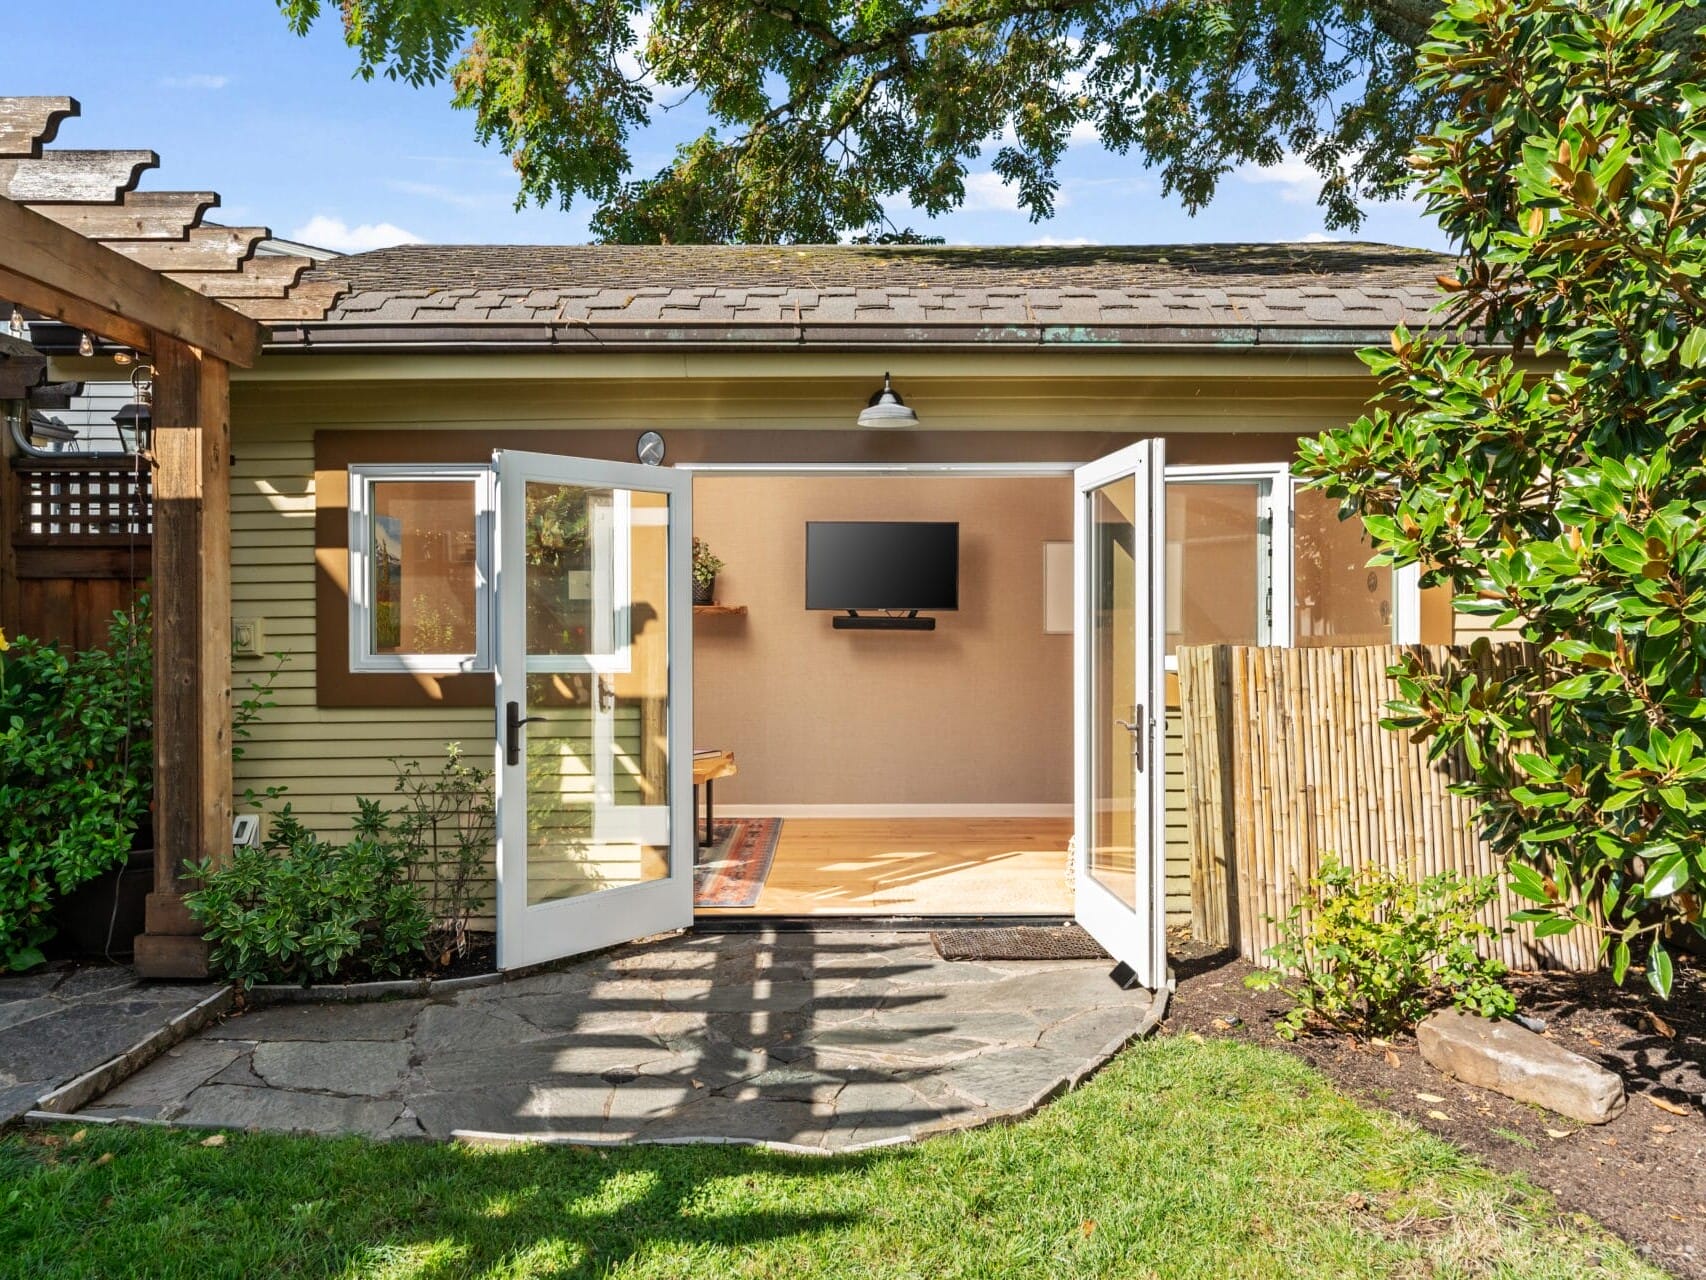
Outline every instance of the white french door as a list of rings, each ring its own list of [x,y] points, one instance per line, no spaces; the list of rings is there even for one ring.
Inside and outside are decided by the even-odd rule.
[[[495,646],[498,965],[508,970],[692,924],[693,838],[691,763],[691,485],[687,472],[501,449],[492,456],[496,475],[494,574],[498,632]]]
[[[1164,444],[1159,438],[1138,443],[1076,470],[1074,541],[1075,665],[1075,916],[1121,966],[1116,972],[1154,990],[1166,981],[1164,793],[1165,505]]]

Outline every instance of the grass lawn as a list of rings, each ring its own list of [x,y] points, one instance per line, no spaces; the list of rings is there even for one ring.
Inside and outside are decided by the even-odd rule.
[[[26,1277],[376,1276],[406,1278],[546,1276],[854,1278],[1253,1277],[1658,1277],[1625,1247],[1585,1220],[1558,1220],[1546,1198],[1519,1180],[1497,1175],[1403,1121],[1354,1106],[1296,1058],[1250,1045],[1173,1037],[1132,1047],[1088,1085],[1027,1122],[873,1154],[823,1160],[727,1147],[480,1148],[231,1134],[222,1146],[201,1146],[204,1135],[166,1130],[98,1127],[15,1133],[0,1141],[0,1275]]]

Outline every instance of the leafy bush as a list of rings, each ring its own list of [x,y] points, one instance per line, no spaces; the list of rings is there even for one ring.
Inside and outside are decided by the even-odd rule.
[[[342,845],[321,840],[297,819],[288,804],[275,816],[268,836],[259,848],[238,848],[222,867],[205,860],[188,868],[202,886],[185,897],[186,906],[203,926],[213,968],[246,987],[258,982],[330,981],[357,969],[379,975],[400,974],[423,949],[431,924],[419,887],[410,881],[408,860],[387,827],[387,816],[376,802],[360,800],[352,838]]]
[[[427,950],[439,965],[447,965],[453,955],[467,954],[469,919],[485,906],[484,892],[493,843],[495,814],[489,772],[465,763],[459,743],[447,742],[443,766],[434,774],[426,774],[418,761],[391,760],[398,773],[395,790],[407,797],[408,805],[389,814],[389,828],[409,867],[410,879],[420,888],[433,928]]]
[[[135,617],[115,613],[105,647],[70,653],[48,643],[20,637],[8,645],[0,638],[0,762],[0,971],[26,969],[42,962],[41,946],[53,933],[49,915],[55,899],[123,862],[139,831],[148,825],[152,785],[152,662],[147,601],[141,601]]]
[[[1514,997],[1498,980],[1507,972],[1502,962],[1480,956],[1476,946],[1496,933],[1474,917],[1496,896],[1496,876],[1467,879],[1446,871],[1417,882],[1371,866],[1355,871],[1330,860],[1309,884],[1309,894],[1276,924],[1285,940],[1264,952],[1280,969],[1253,974],[1245,981],[1255,989],[1279,989],[1297,1002],[1276,1026],[1281,1035],[1291,1039],[1314,1018],[1353,1034],[1385,1036],[1415,1026],[1441,994],[1458,1008],[1491,1017],[1514,1013]]]
[[[1432,670],[1416,659],[1394,669],[1402,695],[1388,724],[1427,742],[1435,760],[1461,750],[1474,776],[1460,790],[1479,801],[1482,826],[1543,935],[1583,927],[1601,932],[1619,982],[1643,948],[1650,985],[1666,996],[1674,974],[1670,947],[1706,936],[1706,393],[1706,100],[1696,6],[1634,0],[1603,6],[1566,0],[1460,0],[1445,11],[1417,57],[1423,90],[1450,104],[1453,117],[1414,153],[1431,209],[1463,250],[1447,322],[1475,327],[1471,342],[1447,326],[1424,336],[1398,330],[1389,350],[1363,353],[1381,382],[1381,397],[1359,422],[1303,445],[1298,471],[1361,516],[1383,563],[1423,565],[1424,582],[1454,587],[1457,609],[1515,629],[1545,653],[1541,665],[1503,680],[1474,662]]]

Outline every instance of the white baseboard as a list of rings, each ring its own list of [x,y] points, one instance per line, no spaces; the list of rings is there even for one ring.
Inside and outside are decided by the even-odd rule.
[[[957,818],[1071,818],[1073,813],[1072,804],[902,804],[814,805],[787,804],[767,805],[717,803],[715,807],[715,816],[734,818],[757,818],[761,817],[842,819]]]

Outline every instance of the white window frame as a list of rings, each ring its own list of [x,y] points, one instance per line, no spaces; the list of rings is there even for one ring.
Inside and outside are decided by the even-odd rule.
[[[1258,487],[1258,516],[1265,524],[1268,563],[1258,566],[1258,590],[1267,596],[1268,608],[1258,614],[1258,645],[1294,647],[1295,602],[1293,589],[1295,494],[1302,484],[1293,477],[1288,463],[1170,466],[1166,470],[1166,485],[1198,483],[1255,483]],[[1419,567],[1412,565],[1393,569],[1392,644],[1420,643]],[[1177,672],[1177,656],[1165,657],[1166,671]]]
[[[594,642],[597,651],[579,655],[557,654],[529,656],[528,670],[581,674],[614,675],[632,673],[632,557],[631,530],[635,523],[667,524],[668,512],[661,509],[643,509],[636,513],[632,506],[632,490],[613,486],[607,521],[593,535],[613,538],[609,553],[613,576],[608,584],[598,580],[592,582]]]
[[[349,466],[349,664],[351,673],[462,674],[492,670],[492,531],[495,479],[490,465],[413,463],[393,464],[360,464]],[[371,576],[372,541],[371,537],[372,487],[377,482],[473,482],[475,499],[475,651],[461,654],[382,654],[372,651],[373,606]]]

